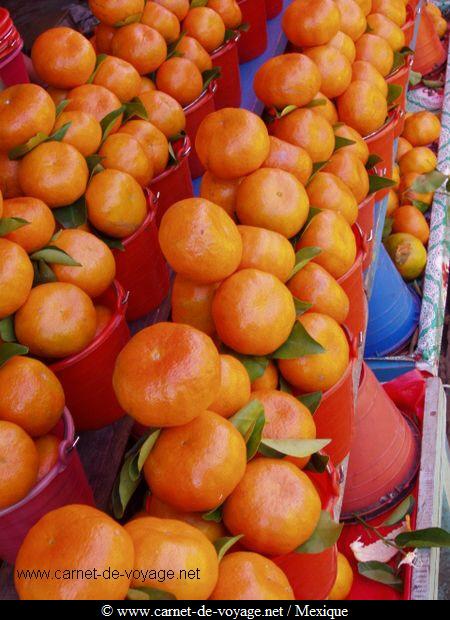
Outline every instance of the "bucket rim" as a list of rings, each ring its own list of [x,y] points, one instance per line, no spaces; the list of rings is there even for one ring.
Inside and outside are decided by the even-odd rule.
[[[396,69],[388,75],[385,79],[388,84],[394,79],[398,78],[401,74],[405,73],[409,73],[411,68],[414,57],[414,55],[410,53],[405,56],[405,63]]]
[[[175,153],[179,162],[168,167],[162,172],[151,180],[148,188],[151,193],[152,189],[152,185],[159,182],[168,176],[174,171],[179,169],[184,159],[188,157],[192,149],[192,146],[188,135],[186,133],[182,139],[174,143],[177,145]],[[159,198],[158,194],[156,198]]]
[[[150,226],[151,222],[155,219],[158,203],[158,195],[153,193],[147,186],[144,190],[148,209],[146,217],[136,231],[131,235],[122,239],[122,243],[125,248],[125,252],[128,246],[144,231]]]
[[[211,99],[214,95],[217,89],[217,80],[212,80],[206,89],[201,92],[200,96],[182,109],[186,115],[199,108],[203,104]]]
[[[396,106],[393,110],[388,113],[388,117],[384,124],[380,128],[364,137],[363,138],[364,141],[369,142],[382,136],[384,137],[389,131],[391,131],[397,122],[399,117],[398,106]]]
[[[227,41],[223,43],[210,54],[212,60],[214,61],[222,55],[229,51],[231,48],[236,46],[238,42],[241,37],[241,31],[235,29],[233,36]]]
[[[352,227],[357,247],[357,252],[355,260],[351,268],[336,280],[340,285],[353,275],[357,269],[361,267],[367,255],[368,249],[366,240],[364,237],[361,227],[355,222]],[[369,200],[365,199],[358,207],[367,203],[374,199],[374,195],[369,195]]]
[[[20,52],[22,51],[24,43],[20,36],[19,36],[17,40],[7,48],[0,52],[0,68],[4,67],[17,57]]]

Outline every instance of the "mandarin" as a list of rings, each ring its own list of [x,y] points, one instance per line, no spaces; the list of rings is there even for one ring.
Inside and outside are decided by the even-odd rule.
[[[365,60],[356,60],[352,66],[352,81],[365,81],[376,87],[385,98],[387,98],[388,90],[388,85],[384,77],[372,63]]]
[[[227,29],[236,29],[242,22],[242,13],[239,5],[236,0],[208,0],[207,4],[206,6],[216,11],[221,17]]]
[[[404,130],[403,128],[402,137],[406,139],[412,146],[426,146],[439,139],[441,128],[440,122],[437,116],[431,112],[427,111],[423,111],[421,112],[415,113],[405,119]]]
[[[107,137],[104,141],[98,153],[102,158],[101,165],[106,169],[112,169],[121,171],[127,173],[135,179],[142,188],[148,186],[153,176],[153,161],[148,156],[141,144],[139,140],[131,135],[120,130],[120,131]]]
[[[154,0],[159,4],[174,13],[181,22],[187,14],[189,10],[190,6],[189,0]]]
[[[133,65],[120,58],[112,56],[107,56],[100,64],[93,80],[93,84],[102,86],[114,93],[121,102],[127,102],[139,95],[141,87],[141,77]]]
[[[25,302],[30,292],[33,283],[34,273],[33,266],[25,250],[19,245],[5,238],[0,237],[0,320],[16,312]]]
[[[332,0],[294,0],[284,12],[282,20],[282,26],[285,33],[290,42],[297,46],[308,48],[314,46],[327,44],[336,34],[340,30],[341,22],[341,15],[337,4]]]
[[[63,111],[58,118],[53,129],[57,131],[66,124],[71,123],[61,142],[73,145],[84,157],[89,156],[98,151],[102,138],[102,129],[98,120],[89,113],[78,110]]]
[[[161,64],[156,73],[156,85],[159,90],[171,96],[184,107],[191,103],[200,96],[203,90],[203,80],[202,75],[196,64],[187,58],[179,57],[172,57]]]
[[[183,323],[192,326],[210,336],[214,334],[215,328],[212,316],[212,301],[218,284],[202,284],[189,280],[178,274],[175,277],[172,289],[171,303],[172,311],[172,321],[176,323]]]
[[[36,483],[39,463],[38,453],[33,441],[25,431],[18,425],[8,421],[0,420],[0,511],[15,504],[27,496],[29,492]]]
[[[252,268],[272,274],[284,282],[288,279],[295,264],[295,253],[291,244],[284,236],[274,231],[263,228],[243,225],[239,225],[238,229],[242,239],[243,247],[242,258],[238,269],[243,269]]]
[[[437,166],[437,158],[433,151],[427,147],[421,146],[423,147],[415,147],[411,149],[400,158],[398,163],[400,174],[403,175],[412,172],[420,174],[425,174],[434,170]]]
[[[250,379],[247,371],[243,364],[236,358],[230,355],[220,354],[220,387],[216,398],[213,403],[209,406],[209,410],[219,414],[225,418],[229,418],[246,405],[250,398],[251,389],[250,384]]]
[[[348,152],[342,152],[339,150],[333,154],[333,156],[322,170],[333,174],[341,179],[351,191],[359,204],[367,197],[369,190],[369,179],[367,171],[361,160],[355,154]]]
[[[351,590],[353,582],[353,571],[349,562],[347,559],[342,553],[338,552],[337,557],[337,572],[336,579],[330,592],[327,598],[329,600],[345,600],[349,594]]]
[[[349,36],[353,41],[357,41],[366,30],[367,24],[365,16],[358,3],[353,0],[335,0],[340,12],[341,17],[340,30]]]
[[[367,23],[373,33],[387,40],[394,51],[400,51],[405,45],[405,36],[403,30],[394,22],[383,14],[377,13],[373,13],[367,17]]]
[[[281,118],[274,124],[273,134],[278,138],[305,149],[311,158],[313,163],[327,161],[331,156],[334,150],[335,144],[335,138],[332,126],[328,120],[312,109],[297,109]]]
[[[198,41],[194,38],[186,35],[177,43],[176,48],[177,52],[183,57],[192,61],[201,72],[212,69],[212,60],[209,54]]]
[[[89,0],[89,7],[93,14],[97,17],[99,21],[110,26],[117,26],[130,19],[130,18],[139,17],[144,8],[144,0],[117,0],[106,2],[103,0]]]
[[[156,2],[147,1],[140,22],[155,29],[161,34],[168,44],[175,42],[180,37],[180,24],[179,20],[175,14],[160,4]]]
[[[51,211],[44,202],[36,198],[26,197],[19,197],[5,200],[3,206],[3,217],[17,217],[25,220],[29,223],[5,236],[5,237],[21,246],[26,252],[30,254],[46,246],[50,241],[53,235],[56,223],[53,215]]]
[[[144,120],[130,120],[119,129],[118,133],[124,133],[133,137],[138,141],[152,165],[154,178],[163,172],[167,166],[169,158],[169,146],[168,141],[163,132],[158,129],[155,125]]]
[[[0,151],[0,190],[2,193],[4,199],[15,198],[23,195],[19,182],[18,173],[20,164],[19,160],[10,160],[6,151]]]
[[[35,446],[37,450],[39,459],[37,481],[38,482],[50,473],[52,469],[57,463],[59,459],[59,453],[60,441],[55,435],[45,435],[35,440]]]
[[[291,173],[305,186],[312,173],[313,165],[310,157],[306,150],[300,147],[279,139],[274,136],[269,136],[270,148],[269,153],[266,159],[263,163],[263,167],[268,168],[278,168]]]
[[[340,119],[358,132],[363,136],[367,136],[380,129],[385,122],[388,112],[387,101],[381,92],[369,82],[360,80],[356,80],[351,83],[343,94],[337,99],[337,106]]]
[[[182,107],[175,99],[166,93],[158,90],[142,93],[140,98],[147,112],[149,122],[162,132],[168,138],[177,135],[185,130],[186,124],[186,118]]]
[[[220,206],[232,217],[233,217],[235,210],[237,192],[241,179],[234,179],[228,180],[220,179],[216,177],[208,171],[205,171],[202,177],[200,187],[200,196]]]
[[[355,45],[351,37],[347,34],[339,30],[336,35],[331,39],[327,45],[336,49],[344,55],[352,65],[354,61],[356,56],[356,50]]]
[[[425,246],[429,240],[430,230],[427,221],[422,213],[415,207],[411,205],[404,205],[397,208],[393,214],[392,233],[409,233],[421,241]]]
[[[191,8],[184,19],[182,25],[182,30],[194,38],[198,40],[205,50],[210,53],[214,51],[222,45],[225,35],[225,25],[220,15],[212,9],[205,6],[200,7]]]
[[[369,33],[365,33],[355,42],[356,54],[356,60],[362,60],[367,61],[374,65],[376,69],[380,72],[383,77],[387,76],[391,72],[394,60],[394,53],[389,43],[383,38],[377,35]]]
[[[350,152],[357,156],[365,166],[369,158],[369,149],[366,142],[362,137],[360,133],[353,128],[345,124],[338,124],[334,129],[335,136],[341,137],[354,142],[354,144],[344,146],[339,149],[343,152]]]
[[[276,389],[278,385],[278,373],[276,365],[273,361],[269,360],[267,365],[263,373],[259,377],[252,381],[251,386],[252,391],[264,389]]]
[[[112,40],[111,47],[113,55],[123,59],[128,62],[137,70],[140,75],[145,75],[154,71],[163,63],[167,55],[167,45],[162,35],[155,29],[141,23],[132,23],[117,30]]]
[[[306,189],[309,198],[310,204],[319,209],[324,210],[331,210],[341,214],[351,226],[355,223],[358,217],[358,204],[356,199],[349,187],[337,176],[329,172],[325,172],[319,171],[311,180]]]
[[[102,86],[94,84],[85,84],[71,90],[68,94],[69,104],[65,107],[65,112],[76,110],[85,112],[91,115],[99,122],[110,113],[120,108],[121,103],[117,96],[108,89]],[[121,123],[122,115],[119,115],[110,132],[117,131]]]
[[[327,97],[332,99],[342,94],[349,87],[352,77],[352,73],[351,64],[345,55],[335,48],[331,46],[324,45],[311,48],[305,51],[306,55],[315,63],[321,76],[321,91]]]

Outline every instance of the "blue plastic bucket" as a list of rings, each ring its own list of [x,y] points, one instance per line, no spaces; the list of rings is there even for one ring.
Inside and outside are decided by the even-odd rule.
[[[421,304],[418,296],[403,280],[386,251],[382,243],[379,249],[372,293],[369,303],[369,317],[367,331],[365,351],[365,357],[380,357],[397,352],[406,343],[416,330],[419,320]]]

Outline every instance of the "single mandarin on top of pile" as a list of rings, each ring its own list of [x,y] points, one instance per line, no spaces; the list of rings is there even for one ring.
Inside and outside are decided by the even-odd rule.
[[[96,315],[93,303],[87,294],[78,287],[72,284],[63,282],[51,282],[34,287],[26,301],[16,313],[14,322],[16,335],[19,342],[27,346],[33,355],[46,358],[61,358],[78,353],[90,344],[94,337],[96,329]]]
[[[141,87],[141,77],[135,68],[128,62],[120,58],[112,56],[107,56],[100,64],[93,79],[93,83],[107,88],[116,95],[121,102],[127,102],[139,95]]]
[[[28,253],[32,253],[48,244],[55,230],[55,220],[53,214],[46,204],[37,198],[25,197],[19,197],[5,200],[3,206],[3,217],[18,217],[25,220],[29,223],[6,235],[5,238],[18,244]]]
[[[314,163],[322,161],[327,161],[331,156],[334,150],[335,144],[335,138],[332,126],[328,120],[313,110],[316,108],[308,109],[305,108],[301,109],[297,109],[277,120],[273,129],[273,134],[278,138],[301,147],[305,149]]]
[[[263,163],[263,167],[270,168],[278,168],[291,173],[305,186],[312,173],[313,164],[311,158],[305,149],[280,139],[274,136],[269,136],[270,148],[269,153],[266,159]]]
[[[335,0],[340,12],[341,17],[340,30],[349,36],[353,41],[357,41],[366,30],[367,24],[365,16],[358,3],[353,0]]]
[[[156,85],[158,89],[170,95],[183,106],[187,106],[200,96],[203,90],[203,80],[202,75],[196,64],[187,58],[179,57],[173,57],[163,62],[156,72]]]
[[[282,26],[285,33],[290,42],[297,46],[308,48],[314,46],[327,44],[336,34],[340,30],[341,20],[341,15],[337,4],[332,0],[294,0],[284,12],[282,20]]]
[[[211,600],[294,600],[294,594],[287,578],[283,571],[271,560],[259,554],[251,552],[239,551],[226,554],[219,564],[219,578],[210,599]]]
[[[206,284],[202,284],[189,280],[178,274],[175,277],[172,289],[171,305],[172,307],[172,321],[178,323],[183,323],[196,328],[208,335],[211,336],[215,333],[215,328],[212,316],[212,302],[218,283]]]
[[[174,13],[181,22],[187,14],[190,8],[190,4],[189,0],[154,0],[159,4]]]
[[[7,88],[0,92],[0,144],[2,150],[6,151],[26,142],[39,132],[50,134],[55,122],[55,104],[46,91],[38,85],[32,84],[18,84]]]
[[[352,82],[344,93],[337,99],[337,105],[340,119],[358,132],[363,136],[367,136],[380,128],[385,122],[387,117],[388,109],[386,98],[383,95],[377,88],[367,81],[357,80]]]
[[[348,87],[352,78],[351,64],[345,55],[335,48],[331,46],[324,45],[311,48],[305,51],[306,55],[317,65],[321,78],[321,92],[330,99],[337,97],[343,93]]]
[[[384,15],[394,22],[397,26],[401,27],[405,24],[406,18],[406,8],[404,0],[372,0],[372,13],[378,13]]]
[[[159,240],[163,254],[174,270],[187,278],[202,283],[208,283],[217,282],[231,275],[239,266],[242,255],[242,240],[236,225],[227,213],[221,207],[202,198],[189,198],[173,204],[166,212],[161,221],[159,231]]]
[[[236,0],[208,0],[207,5],[210,8],[216,11],[221,17],[227,29],[236,29],[242,22],[242,13],[239,5]]]
[[[232,423],[220,415],[211,411],[201,411],[193,420],[181,426],[163,429],[144,465],[144,474],[152,494],[178,509],[185,511],[209,511],[220,505],[231,493],[244,475],[247,460],[245,440]]]
[[[312,179],[306,189],[310,202],[314,207],[322,210],[326,209],[340,213],[347,221],[351,226],[356,222],[358,215],[358,204],[356,199],[351,191],[341,179],[332,173],[319,171]]]
[[[70,89],[83,84],[88,80],[94,70],[96,62],[96,54],[94,48],[87,38],[75,30],[67,27],[57,27],[46,30],[38,36],[32,47],[31,54],[34,69],[43,82],[57,88],[64,89]]]
[[[321,75],[315,63],[307,55],[296,53],[290,53],[276,56],[268,60],[259,68],[254,77],[253,86],[257,97],[268,107],[274,107],[281,110],[288,105],[293,105],[301,107],[309,103],[317,94],[321,86]]]
[[[102,157],[101,164],[104,168],[119,170],[130,175],[143,187],[148,186],[153,176],[153,162],[148,156],[138,139],[131,135],[120,131],[107,137],[100,148],[98,154]]]
[[[89,7],[92,12],[101,22],[110,26],[117,26],[131,18],[139,16],[142,12],[145,4],[144,0],[117,0],[105,2],[105,0],[89,0]]]
[[[230,355],[222,354],[220,358],[221,373],[220,380],[220,389],[214,402],[209,406],[209,410],[214,412],[226,418],[231,417],[249,401],[251,391],[249,374],[243,364],[236,358]]]
[[[31,436],[36,437],[44,435],[53,429],[62,415],[65,404],[65,398],[63,389],[58,379],[51,369],[39,361],[28,357],[14,356],[7,361],[0,369],[0,420],[5,420],[17,424]]]
[[[233,216],[235,211],[237,192],[241,179],[232,179],[228,180],[220,179],[216,177],[208,171],[205,171],[202,177],[200,187],[200,196],[220,206],[231,216]]]
[[[147,1],[140,22],[153,28],[159,32],[164,38],[168,44],[175,42],[180,37],[180,22],[175,14],[161,5],[155,2]]]
[[[143,93],[140,97],[148,115],[148,120],[164,134],[166,138],[170,138],[184,131],[186,126],[186,118],[182,107],[173,97],[159,90]]]
[[[94,84],[85,84],[71,90],[68,94],[69,104],[66,106],[65,111],[79,110],[87,113],[91,115],[100,123],[106,115],[120,108],[121,103],[117,96],[110,90],[102,86]],[[112,132],[117,131],[121,123],[122,115],[120,115],[110,131]]]
[[[329,172],[340,178],[352,192],[359,204],[366,198],[369,192],[369,178],[367,170],[361,160],[355,154],[348,152],[342,152],[339,150],[332,155],[332,157],[323,169],[324,172]]]
[[[394,51],[400,51],[405,45],[405,35],[401,28],[390,19],[384,15],[377,13],[367,16],[367,23],[373,33],[387,40]]]
[[[426,265],[427,259],[427,253],[423,244],[417,237],[406,232],[390,234],[384,242],[387,252],[393,261],[397,269],[403,278],[408,281],[413,280],[421,276]]]
[[[145,75],[154,71],[163,63],[167,55],[167,45],[162,35],[155,29],[140,23],[132,23],[117,30],[112,40],[111,47],[113,55],[123,59],[133,65],[140,75]]]
[[[169,158],[169,146],[168,141],[163,132],[158,129],[155,125],[144,120],[131,120],[120,127],[118,133],[125,133],[135,138],[139,143],[146,154],[153,167],[153,176],[157,176],[163,172],[167,166]]]
[[[328,600],[345,600],[349,594],[351,590],[353,582],[353,572],[350,564],[346,557],[342,553],[338,552],[337,557],[337,573],[335,582],[328,596]]]
[[[233,535],[244,534],[240,542],[247,549],[269,555],[281,555],[291,552],[309,538],[317,525],[321,510],[320,498],[313,484],[305,473],[291,463],[284,460],[264,458],[257,458],[248,463],[244,476],[231,495],[226,499],[223,510],[223,519],[226,527]]]
[[[240,353],[251,355],[266,355],[273,352],[285,342],[289,336],[295,321],[295,307],[291,293],[281,281],[271,274],[255,269],[244,269],[237,272],[222,282],[216,292],[213,300],[212,311],[214,321],[219,338],[228,346]]]
[[[356,60],[352,66],[352,81],[365,81],[376,87],[386,99],[388,92],[388,85],[384,77],[372,63],[365,60]]]
[[[419,239],[424,244],[428,243],[430,231],[427,221],[423,214],[415,207],[411,205],[404,205],[397,208],[393,214],[392,233],[408,233]]]
[[[86,157],[96,152],[100,145],[102,137],[102,130],[99,122],[95,117],[88,113],[80,110],[74,110],[70,111],[63,111],[57,119],[53,130],[56,131],[68,123],[70,123],[70,125],[62,140],[62,141],[75,147],[82,155]]]
[[[314,339],[324,348],[324,352],[299,357],[292,359],[285,359],[279,360],[279,369],[285,379],[304,393],[319,391],[323,392],[331,388],[342,378],[349,364],[349,346],[347,338],[342,328],[334,319],[327,315],[314,312],[309,312],[297,318],[309,335]]]
[[[133,543],[129,535],[123,527],[106,514],[90,506],[73,504],[50,511],[37,522],[29,531],[23,542],[16,559],[17,571],[43,569],[53,573],[71,566],[85,571],[94,567],[101,573],[96,580],[75,578],[68,580],[41,579],[35,578],[26,580],[15,578],[15,586],[21,600],[124,600],[130,585],[130,578],[125,575],[125,571],[131,572],[134,566],[134,554]],[[116,580],[103,577],[107,569],[117,572],[119,576]]]
[[[346,138],[354,142],[354,144],[350,144],[342,147],[339,150],[352,153],[358,157],[365,166],[369,158],[369,149],[366,142],[358,131],[348,125],[340,123],[334,129],[335,136]]]
[[[225,34],[225,25],[220,15],[212,9],[205,6],[201,7],[191,8],[182,23],[182,31],[197,39],[207,52],[211,53],[221,46],[224,40]]]
[[[113,378],[113,384],[116,395],[123,409],[139,422],[147,426],[175,426],[189,422],[206,409],[214,401],[220,384],[220,364],[219,355],[213,341],[207,335],[188,325],[161,322],[137,333],[122,350],[117,358]]]
[[[260,167],[268,155],[270,148],[270,143],[267,129],[263,121],[255,114],[244,109],[230,108],[224,108],[210,114],[203,119],[196,134],[195,147],[198,157],[207,170],[219,178],[228,179],[235,179],[249,174]]]
[[[406,118],[402,135],[402,137],[410,143],[413,147],[422,146],[426,146],[436,141],[440,137],[441,125],[437,116],[431,112],[427,111],[422,111],[411,115]]]
[[[212,68],[212,60],[209,54],[195,38],[185,35],[179,41],[176,46],[177,52],[183,57],[192,61],[202,73]]]
[[[273,274],[283,282],[286,282],[290,275],[295,264],[295,255],[293,247],[286,237],[276,232],[265,228],[242,225],[238,225],[239,233],[241,234],[243,245],[242,257],[239,269],[253,268]]]
[[[365,33],[355,42],[356,52],[356,60],[362,60],[367,61],[374,65],[376,69],[380,72],[383,77],[387,76],[391,72],[394,60],[394,53],[388,42],[383,38],[377,35],[370,33]]]
[[[0,237],[0,320],[16,312],[25,302],[30,292],[33,283],[34,273],[33,266],[25,250],[19,245],[7,239]]]

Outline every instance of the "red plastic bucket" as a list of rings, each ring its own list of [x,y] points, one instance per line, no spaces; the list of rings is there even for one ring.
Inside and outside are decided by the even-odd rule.
[[[0,80],[6,88],[7,87],[22,83],[28,83],[30,80],[26,68],[23,56],[21,52],[23,45],[22,39],[18,35],[18,41],[11,46],[6,48],[4,52],[0,52]]]
[[[148,213],[143,223],[135,233],[123,240],[124,251],[113,250],[116,260],[116,277],[129,293],[128,307],[125,318],[130,321],[143,317],[161,304],[169,290],[169,270],[159,245],[156,221],[157,203],[156,199],[151,193],[147,191]]]
[[[266,12],[265,3],[261,0],[237,0],[242,12],[243,23],[249,24],[249,30],[246,32],[242,32],[242,36],[238,44],[239,62],[243,63],[247,62],[263,54],[267,47],[267,35]]]
[[[321,553],[315,554],[300,554],[295,552],[274,558],[273,561],[281,568],[288,578],[296,600],[325,600],[335,582],[337,571],[337,548],[335,544]],[[337,473],[330,461],[326,472],[320,474],[304,471],[313,482],[322,500],[322,508],[332,515],[339,495],[339,486]]]
[[[270,20],[277,16],[283,9],[283,0],[265,0],[266,14],[267,20]]]
[[[74,435],[74,424],[68,409],[64,409],[63,417],[51,433],[61,439],[58,462],[50,471],[30,492],[26,497],[16,504],[0,511],[0,557],[12,565],[26,535],[31,527],[48,512],[69,504],[83,504],[94,505],[93,495],[76,448],[77,440]]]
[[[127,296],[119,283],[115,281],[113,286],[95,301],[106,306],[113,312],[113,316],[107,326],[93,341],[88,347],[78,354],[68,357],[50,365],[51,370],[57,375],[64,389],[67,405],[71,412],[77,430],[92,430],[104,427],[122,417],[124,413],[117,401],[112,386],[112,378],[116,357],[130,338],[130,334],[125,318],[127,302]]]
[[[364,255],[362,263],[362,269],[363,271],[370,266],[372,260],[374,239],[374,219],[375,199],[375,195],[371,194],[359,205],[357,223],[360,230],[359,232],[362,233],[362,242],[364,246]],[[356,237],[358,243],[358,234],[354,233]]]
[[[189,168],[188,157],[191,150],[191,144],[187,135],[184,139],[177,141],[173,146],[178,163],[168,168],[152,180],[149,187],[150,191],[158,198],[158,206],[156,212],[156,223],[158,227],[164,214],[171,205],[177,201],[194,196],[190,170]]]
[[[241,36],[241,32],[236,32],[234,37],[225,44],[219,48],[211,55],[213,66],[220,67],[221,74],[214,97],[215,109],[220,109],[226,107],[239,107],[241,102],[241,86],[238,51],[237,44]]]
[[[412,66],[413,70],[424,75],[429,73],[442,64],[445,60],[445,52],[431,18],[425,10],[421,10],[415,53]]]
[[[189,138],[192,148],[189,158],[189,164],[192,180],[202,175],[205,170],[197,156],[195,149],[195,140],[199,125],[207,115],[215,111],[214,96],[217,88],[217,84],[214,80],[197,100],[196,100],[183,109],[186,116],[186,132]]]
[[[401,67],[386,78],[387,83],[402,86],[402,92],[398,99],[392,102],[399,106],[399,111],[398,120],[394,136],[397,139],[403,131],[404,123],[404,118],[406,109],[407,91],[408,87],[410,70],[413,59],[413,55],[410,55],[405,58],[405,65]]]
[[[337,280],[349,298],[350,308],[345,324],[352,336],[359,339],[361,333],[365,332],[367,321],[367,300],[364,289],[363,275],[364,263],[368,253],[366,241],[362,234],[359,225],[354,225],[353,229],[355,236],[357,247],[357,255],[354,263],[349,271]]]
[[[409,47],[413,38],[415,25],[415,10],[409,3],[406,7],[406,22],[401,28],[404,34],[405,38],[405,46]]]
[[[378,155],[382,160],[373,167],[377,175],[390,178],[392,175],[394,159],[394,142],[396,133],[396,129],[400,114],[399,108],[395,108],[390,114],[388,120],[380,129],[365,137],[364,139],[369,149],[370,154]],[[374,200],[379,201],[388,193],[389,189],[387,188],[376,192]]]

